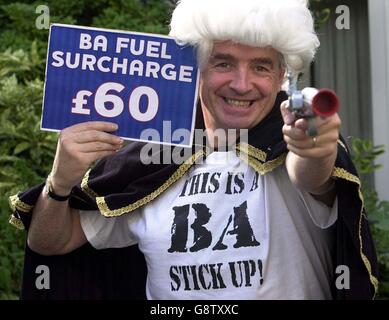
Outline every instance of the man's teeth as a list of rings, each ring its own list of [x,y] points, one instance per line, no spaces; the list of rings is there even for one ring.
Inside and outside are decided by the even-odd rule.
[[[251,101],[246,101],[230,99],[227,98],[225,99],[228,104],[239,107],[246,107],[246,108],[250,106],[251,105]]]

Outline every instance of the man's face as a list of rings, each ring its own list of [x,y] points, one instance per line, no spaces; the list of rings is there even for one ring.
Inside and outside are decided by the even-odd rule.
[[[226,41],[215,43],[209,61],[201,73],[200,84],[200,95],[206,128],[214,129],[250,129],[259,123],[271,110],[281,86],[285,70],[280,66],[279,55],[277,51],[271,48],[258,48]]]

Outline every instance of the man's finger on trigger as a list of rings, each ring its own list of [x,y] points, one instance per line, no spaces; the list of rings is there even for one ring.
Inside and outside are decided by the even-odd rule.
[[[292,139],[297,140],[303,140],[307,138],[307,137],[304,131],[294,127],[289,126],[285,126],[283,130],[284,135],[287,136]]]
[[[306,131],[308,128],[308,123],[307,119],[306,119],[300,118],[302,119],[298,119],[295,123],[295,127],[303,131]]]
[[[283,119],[285,124],[290,125],[295,121],[295,117],[293,113],[291,113],[288,109],[289,105],[289,101],[287,100],[286,100],[281,103],[281,107],[280,108]]]

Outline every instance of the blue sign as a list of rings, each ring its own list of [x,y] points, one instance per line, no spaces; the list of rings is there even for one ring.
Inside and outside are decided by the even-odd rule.
[[[186,146],[191,146],[194,129],[194,123],[197,98],[199,73],[193,47],[188,46],[184,47],[177,45],[173,39],[166,36],[56,24],[52,24],[50,30],[41,130],[58,131],[74,124],[89,121],[108,121],[118,124],[119,128],[117,134],[125,139],[141,141],[150,141],[167,144]]]

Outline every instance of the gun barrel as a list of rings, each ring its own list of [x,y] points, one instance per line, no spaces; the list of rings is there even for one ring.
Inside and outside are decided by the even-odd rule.
[[[318,90],[314,88],[306,88],[302,90],[304,97],[304,103],[305,103],[311,106],[312,110],[315,114],[320,116],[327,117],[332,115],[338,111],[340,103],[338,98],[335,92],[329,89],[322,89]]]

